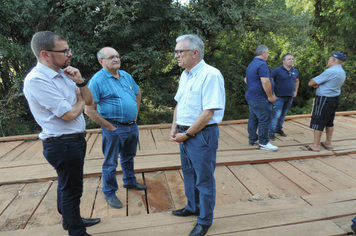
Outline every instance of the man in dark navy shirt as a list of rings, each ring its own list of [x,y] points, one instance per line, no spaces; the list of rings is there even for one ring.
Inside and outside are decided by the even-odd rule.
[[[273,111],[272,120],[269,132],[269,136],[270,140],[275,141],[275,133],[276,133],[286,138],[286,135],[282,129],[285,117],[292,103],[293,99],[297,95],[299,84],[299,73],[297,69],[293,68],[294,60],[294,56],[290,53],[286,53],[282,58],[283,65],[274,69],[272,72],[272,76],[275,85],[274,88],[275,95],[278,97],[277,101],[273,105]]]
[[[259,142],[259,148],[272,151],[278,150],[279,148],[269,143],[268,130],[270,125],[272,114],[272,103],[275,103],[277,98],[273,93],[273,82],[270,77],[270,71],[267,61],[269,51],[267,46],[263,45],[260,45],[256,47],[254,54],[256,56],[246,69],[246,73],[245,82],[247,83],[245,97],[249,105],[250,115],[248,123],[249,140],[249,144],[252,145]],[[256,133],[258,127],[259,133]]]

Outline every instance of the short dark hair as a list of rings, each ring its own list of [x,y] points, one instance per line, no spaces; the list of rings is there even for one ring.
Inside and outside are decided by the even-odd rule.
[[[255,50],[254,53],[255,56],[259,56],[262,55],[263,52],[267,52],[268,48],[266,45],[258,45]]]
[[[289,53],[288,53],[282,56],[282,58],[283,62],[286,58],[286,56],[291,55],[289,56],[293,56],[293,54]]]
[[[40,52],[43,50],[53,50],[55,46],[55,41],[57,40],[61,41],[65,41],[67,40],[66,37],[52,32],[50,31],[41,31],[34,34],[31,41],[31,48],[34,54],[37,58],[40,57]]]

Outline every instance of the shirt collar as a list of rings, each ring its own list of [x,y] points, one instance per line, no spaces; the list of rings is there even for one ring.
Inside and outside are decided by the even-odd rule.
[[[190,75],[195,76],[201,68],[205,66],[205,64],[206,64],[204,60],[202,59],[201,61],[190,70],[189,74],[187,72],[187,70],[183,71],[187,74],[186,75],[189,75],[190,73]]]
[[[65,75],[62,69],[59,70],[59,72],[57,72],[50,68],[39,62],[38,61],[36,67],[49,77],[51,79],[52,79],[58,75],[59,73],[61,76],[65,76]]]
[[[106,70],[107,69],[102,68],[101,70],[107,78],[111,78],[110,77],[117,79],[116,77],[111,74],[111,73]],[[121,74],[120,69],[119,71],[118,69],[120,78],[122,78],[122,72]]]
[[[268,63],[266,61],[261,58],[255,57],[254,60],[259,60],[263,62]]]

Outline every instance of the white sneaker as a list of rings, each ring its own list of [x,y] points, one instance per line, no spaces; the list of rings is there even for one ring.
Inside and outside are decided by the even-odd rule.
[[[259,144],[259,149],[267,150],[272,151],[277,151],[278,149],[278,147],[273,145],[269,142],[265,145]]]

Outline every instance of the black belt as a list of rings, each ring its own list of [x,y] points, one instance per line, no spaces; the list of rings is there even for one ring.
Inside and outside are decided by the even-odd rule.
[[[178,129],[179,127],[182,131],[186,131],[191,127],[189,126],[182,126],[178,125]],[[207,127],[214,126],[218,125],[215,123],[214,124],[210,124],[205,126],[203,129]]]
[[[132,125],[136,123],[136,121],[132,121],[127,123],[123,123],[115,121],[110,119],[105,119],[108,121],[113,124],[124,125],[128,126]]]
[[[45,139],[47,140],[55,140],[62,139],[60,140],[71,139],[77,139],[84,138],[86,137],[86,133],[85,131],[82,133],[68,134],[57,137],[53,137]]]

